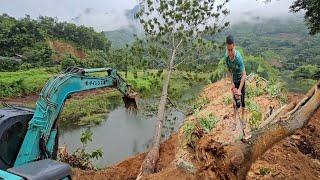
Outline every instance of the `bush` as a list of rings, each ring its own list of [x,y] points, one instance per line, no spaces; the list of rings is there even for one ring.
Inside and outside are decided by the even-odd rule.
[[[185,123],[183,127],[183,131],[186,139],[186,145],[189,145],[191,147],[195,147],[195,144],[198,139],[196,135],[194,134],[196,129],[196,125],[195,122],[191,121],[189,121]]]
[[[93,133],[88,128],[86,131],[82,132],[80,139],[82,144],[82,148],[76,148],[78,149],[71,154],[70,154],[66,152],[62,154],[59,154],[59,158],[60,160],[69,164],[73,167],[76,167],[85,170],[95,170],[98,168],[95,168],[92,162],[92,158],[97,160],[102,157],[103,157],[103,151],[101,148],[95,150],[89,153],[85,151],[88,145],[88,142],[92,142],[92,137]]]
[[[202,129],[207,133],[209,133],[215,126],[219,121],[219,119],[215,116],[211,114],[209,114],[209,115],[205,117],[200,119],[199,123]]]
[[[16,61],[11,58],[7,57],[0,57],[0,71],[14,71],[18,70],[20,64]]]

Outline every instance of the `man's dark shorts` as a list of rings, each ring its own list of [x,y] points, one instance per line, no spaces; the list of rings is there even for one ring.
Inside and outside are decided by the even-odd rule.
[[[241,91],[241,106],[244,107],[245,107],[245,82],[244,84]],[[238,89],[240,85],[240,83],[234,83],[236,88]],[[233,97],[236,102],[236,100],[235,95],[234,97]]]

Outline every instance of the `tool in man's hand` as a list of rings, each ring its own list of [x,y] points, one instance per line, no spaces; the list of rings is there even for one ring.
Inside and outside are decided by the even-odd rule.
[[[241,92],[239,95],[238,90],[237,88],[232,88],[232,91],[234,96],[235,102],[236,111],[238,118],[239,116],[240,123],[240,127],[242,130],[243,136],[242,141],[245,141],[251,137],[250,135],[248,136],[246,136],[245,129],[246,125],[243,119],[242,120],[239,112],[239,108],[241,107]]]

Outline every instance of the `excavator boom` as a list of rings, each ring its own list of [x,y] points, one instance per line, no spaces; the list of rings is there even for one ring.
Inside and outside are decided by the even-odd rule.
[[[137,93],[132,90],[130,85],[119,75],[115,69],[107,68],[103,68],[87,69],[71,67],[54,77],[50,79],[42,90],[36,103],[36,107],[32,117],[28,124],[28,128],[21,146],[17,155],[13,155],[10,157],[16,157],[13,167],[18,167],[42,159],[48,159],[56,155],[55,149],[57,145],[57,137],[58,119],[67,98],[69,98],[71,94],[78,92],[100,88],[104,88],[108,87],[117,89],[124,95],[123,99],[124,99],[126,108],[135,109],[137,108],[136,99]],[[100,77],[92,76],[92,73],[96,73],[99,72],[106,72],[106,77]],[[0,173],[0,180],[1,178],[1,171]],[[1,156],[0,161],[1,163]]]

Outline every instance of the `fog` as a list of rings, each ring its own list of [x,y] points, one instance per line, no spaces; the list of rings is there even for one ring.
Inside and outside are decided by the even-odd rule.
[[[22,18],[27,14],[34,18],[41,16],[39,15],[46,16],[57,17],[59,21],[65,21],[87,26],[92,27],[98,31],[109,31],[124,28],[132,24],[132,19],[130,19],[126,16],[126,12],[137,5],[137,0],[67,0],[19,0],[0,0],[0,13],[4,13],[17,18]],[[243,22],[253,22],[261,20],[265,18],[278,18],[297,17],[302,18],[302,16],[298,14],[289,13],[289,7],[293,1],[291,0],[273,0],[269,3],[264,3],[260,1],[252,0],[230,0],[227,6],[230,11],[230,15],[225,20],[231,21],[231,24],[235,24]]]

